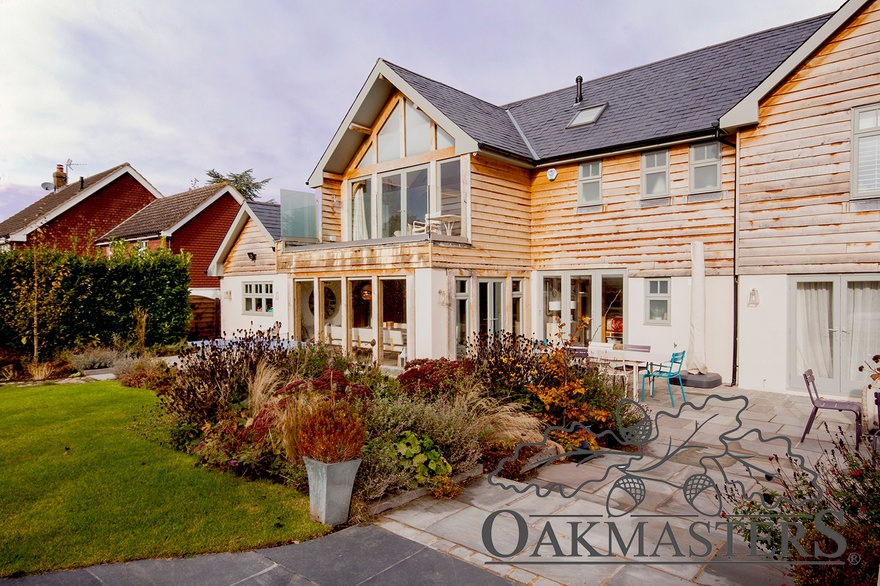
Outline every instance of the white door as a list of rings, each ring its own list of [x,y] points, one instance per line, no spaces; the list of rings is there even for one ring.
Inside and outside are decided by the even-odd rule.
[[[504,287],[505,281],[500,279],[492,280],[481,280],[478,284],[478,305],[479,333],[487,335],[491,337],[505,329],[504,312]]]
[[[867,374],[857,369],[880,350],[880,280],[875,276],[838,276],[797,277],[793,279],[791,304],[792,308],[789,379],[792,388],[803,388],[803,371],[812,368],[820,392],[854,397],[868,381]]]

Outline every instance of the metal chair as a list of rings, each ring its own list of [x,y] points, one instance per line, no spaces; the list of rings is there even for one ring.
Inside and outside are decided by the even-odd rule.
[[[815,379],[812,369],[807,369],[803,375],[804,379],[813,407],[811,414],[807,423],[801,439],[802,443],[811,429],[814,420],[819,409],[825,409],[836,410],[840,412],[849,411],[855,414],[856,424],[856,449],[858,449],[861,440],[862,432],[862,408],[861,403],[852,401],[836,400],[823,399],[819,394],[815,383]]]
[[[651,396],[654,397],[654,382],[656,378],[661,378],[666,379],[672,405],[674,408],[674,401],[671,384],[671,379],[676,379],[680,387],[683,400],[687,401],[681,380],[680,373],[685,355],[685,351],[673,353],[669,363],[654,363],[648,362],[646,366],[646,371],[642,378],[642,391],[641,398],[644,402],[645,394],[645,380],[651,378]]]

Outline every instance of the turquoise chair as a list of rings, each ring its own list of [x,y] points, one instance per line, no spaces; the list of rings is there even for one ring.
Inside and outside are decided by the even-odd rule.
[[[659,378],[666,379],[672,405],[674,408],[674,400],[670,380],[676,378],[681,389],[683,401],[687,401],[682,383],[681,382],[680,373],[685,355],[685,351],[673,353],[670,362],[666,363],[648,363],[646,371],[642,378],[642,389],[641,398],[643,402],[645,398],[645,379],[651,378],[651,396],[654,397],[654,379]]]

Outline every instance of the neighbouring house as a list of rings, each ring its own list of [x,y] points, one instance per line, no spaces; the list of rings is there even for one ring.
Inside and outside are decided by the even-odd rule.
[[[153,250],[166,245],[175,253],[185,252],[191,255],[190,282],[190,302],[193,312],[193,320],[190,333],[191,338],[204,339],[217,337],[220,331],[220,278],[206,274],[208,267],[224,239],[244,200],[235,188],[228,184],[222,183],[194,189],[156,200],[105,233],[98,241],[99,245],[107,246],[112,240],[122,240]]]
[[[321,339],[393,366],[408,358],[462,357],[474,335],[510,332],[548,340],[569,337],[579,346],[594,341],[645,344],[660,352],[688,348],[694,271],[692,244],[701,242],[704,252],[705,357],[709,369],[746,388],[802,391],[802,370],[813,367],[826,394],[853,395],[868,379],[855,368],[880,348],[880,0],[849,0],[837,12],[758,33],[629,70],[501,106],[490,103],[381,59],[376,63],[308,182],[320,191],[319,243],[294,242],[284,228],[277,249],[277,270],[290,278],[289,330],[296,339]]]
[[[81,177],[69,183],[63,165],[59,165],[53,176],[53,191],[0,223],[0,246],[15,248],[31,246],[36,243],[65,250],[85,251],[101,235],[152,202],[162,198],[162,194],[128,163],[124,163],[89,177]]]
[[[289,323],[288,310],[289,298],[288,275],[278,274],[276,266],[276,244],[281,238],[281,205],[269,202],[250,201],[244,202],[226,234],[207,270],[207,275],[219,277],[221,294],[221,331],[227,336],[235,336],[238,331],[273,331],[284,337],[289,337]]]

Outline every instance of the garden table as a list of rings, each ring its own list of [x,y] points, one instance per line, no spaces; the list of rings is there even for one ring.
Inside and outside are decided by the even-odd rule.
[[[631,350],[589,347],[589,357],[601,360],[617,362],[622,362],[625,370],[630,366],[633,373],[633,400],[639,400],[638,381],[637,377],[639,365],[646,362],[660,363],[669,360],[671,353],[648,352]]]

